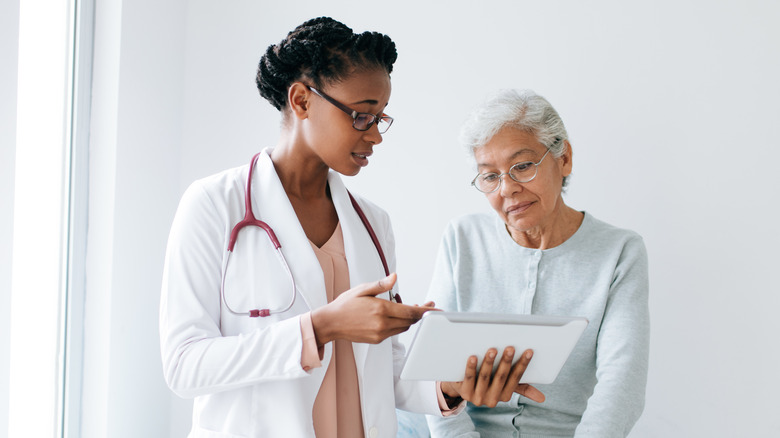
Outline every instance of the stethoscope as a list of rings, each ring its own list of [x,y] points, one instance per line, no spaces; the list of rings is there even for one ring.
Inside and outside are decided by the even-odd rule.
[[[235,225],[231,231],[227,248],[223,263],[220,293],[223,302],[230,313],[240,316],[245,315],[252,317],[266,317],[272,314],[282,313],[289,310],[295,304],[296,290],[295,280],[284,255],[281,249],[281,245],[272,228],[266,223],[255,218],[251,203],[251,184],[255,165],[261,152],[252,157],[249,168],[246,186],[245,199],[245,217]],[[225,295],[225,282],[229,261],[237,240],[239,232],[247,226],[257,226],[264,230],[269,238],[284,269],[289,276],[292,290],[290,299],[286,306],[275,309],[253,309],[245,312],[237,311],[230,307]],[[371,225],[360,206],[348,190],[347,192],[353,207],[363,223],[375,246],[384,268],[385,274],[389,275],[387,263],[379,241]],[[392,302],[401,303],[401,297],[391,289],[388,293]]]

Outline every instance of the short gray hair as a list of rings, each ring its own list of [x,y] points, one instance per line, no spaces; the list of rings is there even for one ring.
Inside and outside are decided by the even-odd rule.
[[[548,101],[543,97],[530,90],[522,90],[506,89],[498,92],[481,105],[473,110],[461,129],[460,142],[468,151],[473,159],[475,150],[485,145],[500,131],[504,128],[511,127],[534,135],[541,144],[548,148],[554,157],[559,157],[565,153],[568,135],[563,122],[558,113]],[[564,177],[563,186],[567,183],[568,177]]]

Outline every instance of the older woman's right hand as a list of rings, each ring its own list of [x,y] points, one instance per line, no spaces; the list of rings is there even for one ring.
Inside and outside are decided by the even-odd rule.
[[[448,398],[461,398],[478,406],[495,407],[499,401],[509,401],[513,393],[517,393],[537,402],[542,402],[546,399],[543,393],[531,385],[518,383],[526,369],[533,355],[533,350],[526,350],[516,364],[512,367],[512,361],[515,351],[514,347],[507,347],[504,351],[495,374],[492,372],[497,350],[492,348],[486,353],[482,364],[477,372],[477,359],[475,355],[468,358],[464,380],[460,382],[441,382],[441,390]]]

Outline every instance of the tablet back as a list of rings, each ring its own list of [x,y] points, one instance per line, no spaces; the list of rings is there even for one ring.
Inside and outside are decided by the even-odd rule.
[[[515,347],[514,364],[526,349],[532,349],[535,354],[519,383],[549,384],[553,382],[566,361],[588,323],[586,318],[485,313],[428,312],[424,316],[410,346],[400,378],[408,380],[462,381],[464,377],[468,357],[473,355],[478,357],[478,369],[487,350],[492,347],[497,349],[499,356],[507,346]],[[494,372],[498,365],[497,359],[494,365]]]

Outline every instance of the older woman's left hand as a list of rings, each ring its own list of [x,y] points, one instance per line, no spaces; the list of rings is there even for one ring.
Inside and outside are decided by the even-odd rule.
[[[504,351],[495,374],[492,372],[497,350],[492,348],[488,350],[478,372],[476,355],[468,358],[464,380],[460,382],[441,382],[442,392],[449,398],[461,398],[478,406],[495,407],[499,401],[509,401],[515,392],[537,402],[542,402],[546,399],[543,393],[531,385],[518,383],[529,363],[534,353],[530,350],[526,350],[516,364],[512,367],[512,361],[515,351],[513,347],[507,347]]]

